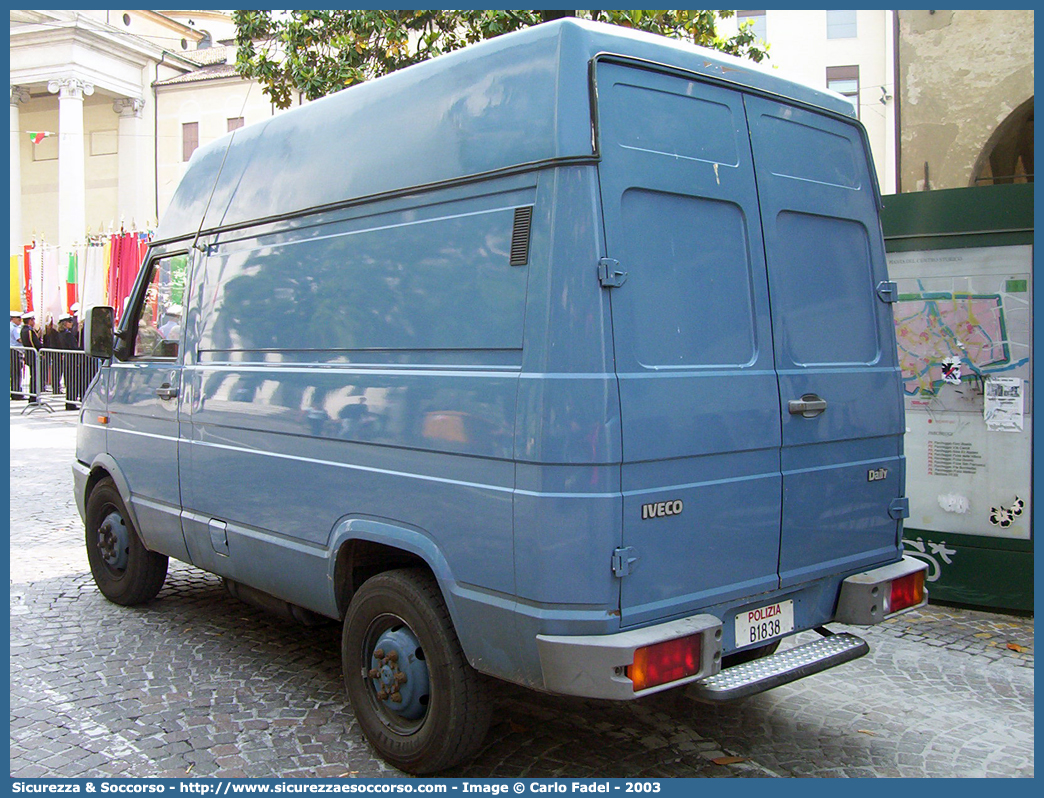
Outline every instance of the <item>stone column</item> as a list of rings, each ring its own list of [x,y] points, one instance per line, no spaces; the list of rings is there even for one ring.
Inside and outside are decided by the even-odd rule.
[[[28,101],[29,93],[24,88],[17,86],[10,86],[10,93],[10,255],[22,255],[23,239],[21,209],[21,190],[20,174],[22,133],[19,118],[19,105]]]
[[[150,216],[145,204],[145,176],[148,166],[142,162],[146,146],[142,109],[145,103],[144,98],[119,98],[113,104],[113,111],[118,114],[118,214],[125,221],[128,228],[144,229]]]
[[[61,247],[68,248],[83,240],[86,232],[85,185],[85,154],[83,98],[94,93],[94,85],[73,77],[48,81],[48,91],[59,96],[58,189],[58,242]]]

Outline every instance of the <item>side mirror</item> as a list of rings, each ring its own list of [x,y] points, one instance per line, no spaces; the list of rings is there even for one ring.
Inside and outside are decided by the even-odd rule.
[[[84,334],[85,351],[89,356],[104,359],[110,359],[113,354],[114,312],[113,307],[103,306],[95,306],[90,309],[85,319]]]

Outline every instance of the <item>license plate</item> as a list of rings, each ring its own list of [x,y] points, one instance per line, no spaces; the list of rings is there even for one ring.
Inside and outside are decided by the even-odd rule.
[[[793,631],[794,627],[794,612],[792,599],[738,613],[735,617],[735,636],[737,648],[764,642]]]

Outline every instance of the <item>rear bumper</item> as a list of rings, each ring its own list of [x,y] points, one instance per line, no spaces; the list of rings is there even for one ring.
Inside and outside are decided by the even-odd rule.
[[[893,613],[889,605],[890,582],[921,571],[927,572],[928,564],[905,555],[900,562],[850,576],[843,580],[833,621],[853,625],[870,625],[878,623],[890,616],[926,605],[928,600],[926,589],[921,602]]]
[[[630,700],[698,680],[718,672],[721,661],[722,628],[720,619],[710,615],[698,615],[639,629],[606,635],[561,636],[537,635],[537,645],[545,690],[560,694],[615,700]],[[701,637],[700,670],[689,677],[636,692],[631,680],[626,674],[626,668],[633,663],[636,649],[651,645],[697,634]]]
[[[606,635],[536,635],[543,688],[553,693],[614,700],[630,700],[692,682],[700,682],[704,700],[726,700],[764,690],[831,667],[861,656],[868,650],[865,643],[852,635],[839,635],[801,647],[802,651],[759,660],[741,673],[730,667],[719,676],[724,639],[722,617],[729,619],[735,616],[735,606],[714,607],[709,612],[647,627]],[[822,597],[818,621],[809,616],[798,628],[809,628],[828,622],[862,625],[876,624],[895,614],[889,606],[891,582],[927,569],[927,564],[906,556],[901,561],[847,577],[839,583],[833,580]],[[636,649],[692,635],[701,636],[700,671],[688,677],[636,692],[625,670],[633,663]],[[899,610],[903,612],[927,604],[927,591],[920,603]],[[833,596],[838,598],[832,618],[830,614]],[[782,596],[796,598],[798,594],[790,593]]]
[[[768,656],[729,668],[698,682],[693,689],[693,697],[706,702],[729,701],[758,693],[828,669],[863,656],[869,651],[868,643],[849,633],[833,634],[820,627],[821,639]],[[848,624],[867,625],[879,623],[889,617],[927,604],[927,592],[923,591],[921,601],[894,611],[890,604],[893,582],[926,571],[927,564],[905,556],[900,562],[852,575],[842,580],[833,621]]]

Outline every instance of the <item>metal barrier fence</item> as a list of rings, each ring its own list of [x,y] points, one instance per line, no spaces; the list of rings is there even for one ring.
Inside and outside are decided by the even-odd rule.
[[[39,407],[51,412],[64,403],[64,409],[71,410],[79,408],[88,385],[98,371],[99,361],[78,350],[36,349],[21,347],[10,347],[10,394],[12,400],[22,399],[27,401],[27,407],[34,408]]]

